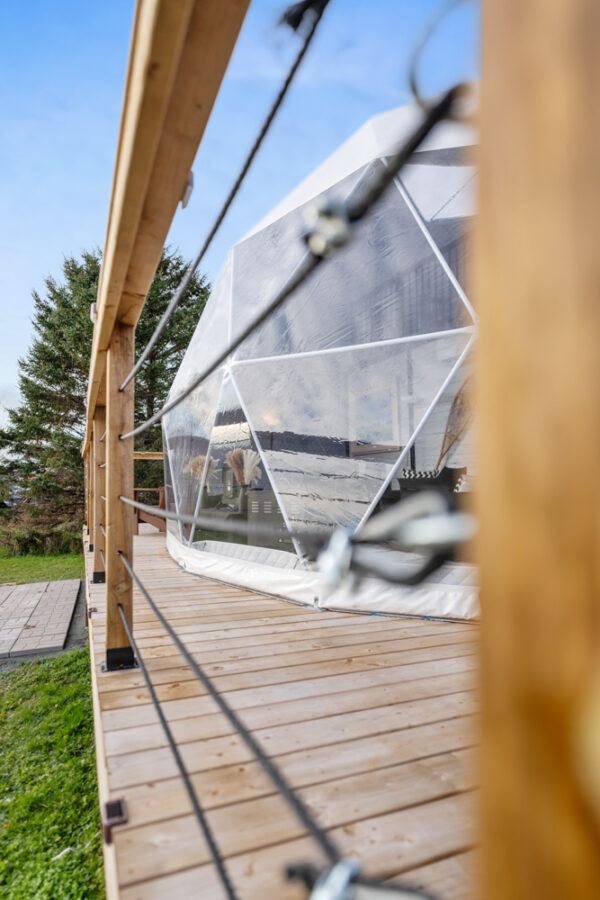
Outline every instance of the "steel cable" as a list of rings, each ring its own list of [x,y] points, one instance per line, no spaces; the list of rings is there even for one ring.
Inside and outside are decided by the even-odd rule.
[[[263,750],[259,744],[196,661],[162,613],[142,583],[124,554],[119,553],[125,567],[153,611],[197,678],[250,750],[280,793],[290,806],[305,829],[320,847],[328,860],[333,866],[341,860],[341,855],[330,838],[317,823],[304,803],[294,791],[278,768]]]
[[[248,523],[231,519],[220,519],[207,515],[202,516],[175,512],[153,506],[148,505],[121,495],[119,499],[128,505],[138,510],[158,517],[163,519],[209,530],[259,539],[271,539],[281,537],[297,538],[310,545],[311,550],[316,551],[326,543],[330,536],[330,532],[312,532],[308,535],[285,530],[280,527],[256,523]]]
[[[318,824],[307,807],[289,784],[274,762],[266,755],[259,744],[196,661],[156,604],[123,553],[118,551],[124,566],[167,633],[198,679],[259,763],[308,833],[319,846],[330,864],[329,874],[342,866],[349,866],[348,861],[344,860],[330,837]],[[182,759],[159,702],[121,604],[118,608],[129,639],[169,743],[199,821],[203,829],[229,898],[236,898],[221,856]],[[392,885],[363,877],[353,863],[349,867],[357,870],[352,875],[350,883],[360,885],[381,892],[433,900],[432,895],[420,889],[398,883]],[[288,867],[286,876],[301,878],[312,890],[317,880],[317,870],[310,866],[296,865]],[[328,872],[320,874],[325,880]]]
[[[124,627],[138,663],[158,716],[183,781],[195,814],[203,833],[229,900],[237,900],[237,896],[228,874],[221,854],[203,809],[200,803],[167,720],[157,696],[143,659],[133,635],[130,625],[122,605],[118,603],[118,608]],[[119,554],[128,568],[123,554]]]

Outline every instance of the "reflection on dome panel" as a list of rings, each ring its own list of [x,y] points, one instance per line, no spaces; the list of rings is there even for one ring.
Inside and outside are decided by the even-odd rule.
[[[329,529],[335,525],[354,526],[360,521],[463,351],[471,334],[456,331],[436,338],[411,340],[374,347],[236,364],[234,370],[238,387],[292,530],[296,532]]]
[[[476,473],[473,437],[472,378],[472,359],[468,355],[445,386],[434,406],[429,411],[407,455],[396,470],[382,498],[382,506],[402,501],[412,494],[421,490],[435,488],[451,493],[466,493],[472,490]]]
[[[313,201],[309,201],[238,243],[232,251],[233,259],[231,322],[231,335],[234,339],[271,301],[286,284],[306,255],[306,246],[303,237],[307,229],[307,212]],[[282,346],[278,337],[281,332],[273,318],[254,337],[247,341],[238,353],[245,358],[252,354],[251,347],[258,347],[260,355],[270,355],[273,348]],[[342,180],[325,192],[323,196],[341,200],[345,199],[366,170],[367,166]]]
[[[197,477],[201,471],[206,454],[214,421],[223,372],[219,370],[197,388],[184,400],[163,417],[172,476],[174,480],[174,501],[180,514],[193,515],[197,494]],[[187,538],[189,534],[189,526],[182,526],[182,532]]]
[[[413,214],[398,191],[391,189],[360,224],[348,245],[337,253],[299,288],[286,304],[239,349],[237,359],[255,358],[362,344],[406,336],[439,332],[468,324],[463,303]],[[360,190],[365,189],[384,167],[383,161],[374,161],[366,170],[360,182]],[[261,248],[257,249],[254,289],[262,296]],[[236,290],[234,286],[234,310],[236,302]]]
[[[165,497],[165,507],[168,512],[177,514],[177,508],[175,503],[173,478],[171,470],[170,459],[170,455],[168,451],[168,441],[165,423],[163,419],[164,475]],[[167,531],[178,537],[180,536],[178,524],[175,520],[169,519],[167,522]]]
[[[280,551],[295,552],[273,489],[257,448],[232,379],[226,374],[223,384],[207,453],[196,475],[196,493],[195,510],[197,514],[214,519],[214,528],[195,528],[191,541],[195,548],[224,552],[227,543],[244,546],[253,545]],[[259,538],[250,534],[246,536],[237,534],[234,527],[241,523],[251,526],[264,526],[273,534]],[[233,546],[231,555],[237,555]]]

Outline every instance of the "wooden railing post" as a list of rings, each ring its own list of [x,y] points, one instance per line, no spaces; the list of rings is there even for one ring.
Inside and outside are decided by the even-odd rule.
[[[86,457],[86,465],[85,469],[86,473],[86,523],[89,540],[89,544],[93,546],[92,515],[93,482],[92,473],[92,463],[93,453],[91,444]]]
[[[133,627],[132,581],[119,555],[121,551],[129,562],[133,563],[133,509],[122,502],[120,496],[133,497],[133,451],[134,439],[120,440],[120,436],[133,428],[134,414],[134,383],[132,382],[121,392],[119,387],[134,364],[134,325],[117,324],[114,328],[107,353],[106,412],[106,595],[106,668],[109,670],[134,665],[134,656],[118,608],[122,606],[129,623]]]
[[[480,326],[476,387],[480,478],[477,494],[482,621],[482,895],[485,900],[590,900],[600,897],[600,491],[600,257],[597,228],[600,205],[600,122],[598,116],[600,5],[597,0],[489,0],[483,4],[480,176],[480,210],[476,242],[476,289]]]
[[[106,458],[105,449],[105,441],[101,440],[106,428],[106,408],[102,406],[97,406],[94,415],[93,423],[92,450],[93,470],[91,474],[93,481],[92,489],[93,493],[92,513],[93,517],[93,550],[94,554],[93,567],[93,583],[105,583],[105,569],[101,554],[105,552],[105,539],[100,526],[105,526],[105,502],[102,498],[105,494],[106,479],[105,474],[106,470],[105,465]]]
[[[89,537],[89,460],[90,452],[89,447],[84,456],[84,505],[85,529]]]

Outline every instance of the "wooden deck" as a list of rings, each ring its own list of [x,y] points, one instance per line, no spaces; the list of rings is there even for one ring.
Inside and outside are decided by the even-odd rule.
[[[474,854],[474,686],[477,663],[477,629],[472,625],[319,612],[212,582],[182,572],[167,555],[163,536],[143,525],[144,533],[135,538],[135,568],[142,581],[203,666],[347,855],[363,860],[365,874],[404,879],[429,888],[445,900],[464,900],[472,894]],[[104,846],[108,899],[139,900],[222,897],[218,879],[139,670],[104,674],[99,669],[104,655],[104,585],[91,585],[91,556],[86,552],[90,622],[100,800],[125,797],[130,821],[113,830],[113,844]],[[306,892],[281,877],[286,863],[321,860],[317,850],[238,737],[203,690],[140,595],[136,591],[134,631],[158,692],[240,897],[255,900],[302,898]]]

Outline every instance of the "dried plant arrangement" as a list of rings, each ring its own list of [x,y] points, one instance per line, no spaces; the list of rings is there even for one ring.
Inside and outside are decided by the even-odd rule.
[[[233,470],[236,481],[242,487],[250,486],[255,481],[259,480],[262,475],[259,465],[260,457],[257,451],[250,449],[243,450],[238,448],[228,452],[225,457],[227,462]]]
[[[243,471],[245,484],[249,486],[254,482],[259,480],[262,476],[262,472],[259,466],[260,460],[260,456],[257,451],[250,449],[243,450],[244,456],[244,464]]]
[[[183,473],[190,473],[196,476],[199,481],[201,481],[206,461],[206,455],[199,455],[192,458],[184,468]],[[216,464],[214,458],[210,457],[209,459],[206,476],[206,482],[209,481],[214,471]]]
[[[233,471],[238,485],[242,486],[245,484],[244,479],[244,457],[242,449],[237,448],[226,453],[225,459]]]

